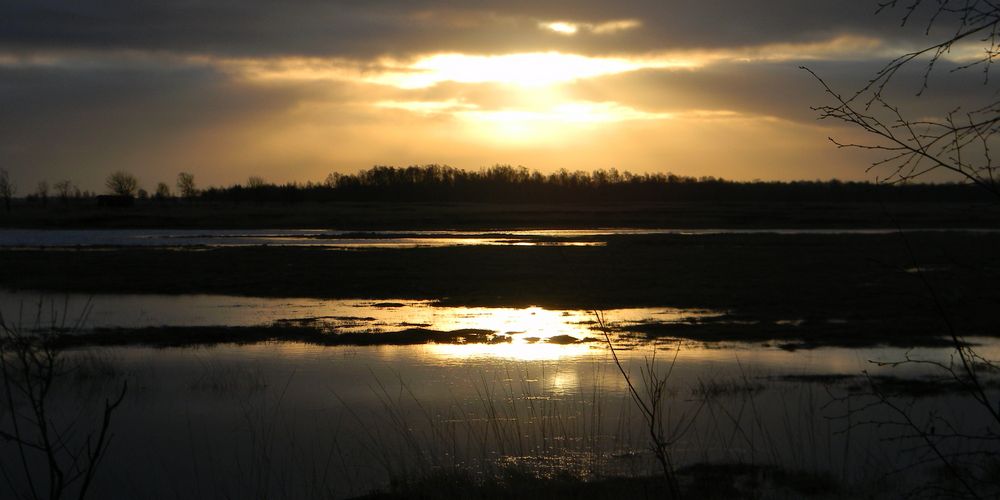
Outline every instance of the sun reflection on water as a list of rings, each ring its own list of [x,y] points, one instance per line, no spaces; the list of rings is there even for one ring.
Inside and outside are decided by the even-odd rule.
[[[225,325],[230,327],[284,325],[315,327],[331,335],[347,333],[371,335],[394,332],[409,335],[418,342],[423,338],[454,338],[453,344],[430,344],[422,347],[428,356],[437,359],[451,358],[458,360],[489,357],[524,361],[562,359],[592,355],[603,350],[603,332],[596,328],[594,311],[547,309],[539,306],[521,307],[482,307],[444,306],[432,301],[404,299],[359,300],[353,299],[263,298],[214,295],[103,295],[92,298],[83,295],[71,294],[66,297],[65,304],[90,304],[85,328],[191,327]],[[722,313],[704,310],[661,308],[612,309],[604,311],[606,321],[615,327],[652,321],[666,323],[686,322]],[[15,314],[13,306],[34,298],[28,293],[0,289],[0,314]],[[269,349],[300,349],[295,343],[294,344],[268,345]],[[438,335],[442,332],[458,332],[451,335]],[[465,335],[460,330],[476,330]],[[630,342],[619,339],[624,347]]]
[[[419,350],[428,358],[435,358],[442,360],[466,361],[478,358],[493,358],[517,361],[550,361],[587,356],[603,355],[604,351],[599,345],[587,344],[580,344],[562,345],[543,343],[529,343],[521,341],[513,340],[509,343],[497,344],[426,344]]]
[[[592,314],[585,311],[570,311],[550,310],[534,306],[525,308],[489,308],[477,307],[433,308],[434,329],[453,330],[465,328],[476,328],[492,330],[498,333],[509,334],[520,343],[530,342],[527,338],[542,341],[561,335],[574,336],[579,340],[592,334],[589,323],[593,320]]]

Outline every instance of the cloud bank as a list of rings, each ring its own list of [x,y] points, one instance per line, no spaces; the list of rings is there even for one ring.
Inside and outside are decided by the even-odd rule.
[[[810,107],[826,102],[820,88],[799,66],[805,63],[842,88],[856,88],[892,56],[929,42],[919,16],[906,27],[899,27],[901,11],[874,14],[876,2],[769,0],[752,1],[477,1],[312,1],[16,1],[0,4],[0,156],[23,193],[40,180],[68,179],[97,190],[105,173],[122,168],[136,173],[147,187],[183,171],[193,171],[202,183],[230,184],[256,174],[275,181],[319,180],[332,171],[353,171],[375,164],[445,163],[472,169],[500,162],[544,170],[608,168],[746,179],[865,178],[866,155],[834,151],[825,138],[831,134],[850,139],[853,132],[817,120]],[[976,52],[950,53],[932,82],[932,92],[916,100],[921,67],[907,68],[892,90],[902,104],[918,102],[923,113],[945,113],[961,98],[990,92],[976,72],[946,72]]]

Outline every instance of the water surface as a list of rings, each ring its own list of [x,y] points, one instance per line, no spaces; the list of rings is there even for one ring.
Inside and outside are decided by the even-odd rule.
[[[729,228],[707,229],[669,229],[602,228],[598,229],[559,229],[480,231],[383,231],[291,230],[119,229],[82,230],[50,229],[0,229],[0,247],[16,248],[51,247],[130,247],[265,246],[314,246],[347,249],[439,247],[454,246],[525,246],[549,245],[564,246],[592,246],[605,244],[609,238],[619,236],[664,235],[765,234],[798,235],[874,235],[896,233],[897,229],[750,229]],[[996,232],[996,229],[970,229],[926,228],[904,230],[908,232]]]
[[[83,330],[94,328],[136,328],[166,326],[190,327],[205,326],[265,326],[279,324],[305,325],[319,327],[332,333],[381,332],[421,328],[442,331],[470,329],[491,331],[509,338],[511,342],[475,348],[518,357],[532,356],[532,352],[562,352],[541,345],[552,339],[562,339],[563,343],[602,338],[602,332],[596,325],[596,311],[547,309],[540,307],[465,307],[441,306],[433,301],[397,299],[387,300],[354,300],[299,298],[268,298],[210,295],[106,294],[91,295],[79,294],[54,295],[28,291],[0,290],[0,312],[8,322],[29,328],[52,325],[63,327],[71,326]],[[614,309],[600,312],[609,325],[618,326],[654,321],[660,323],[680,323],[721,316],[722,312],[661,307]]]
[[[416,326],[443,330],[488,329],[513,337],[505,345],[433,344],[403,346],[321,346],[292,342],[174,348],[126,347],[75,349],[64,353],[65,373],[49,399],[53,414],[69,423],[95,412],[102,401],[128,380],[126,400],[113,421],[114,443],[95,482],[95,498],[341,498],[362,494],[401,478],[454,468],[490,475],[511,466],[539,475],[655,474],[646,425],[628,394],[628,385],[605,342],[562,344],[545,342],[561,334],[582,339],[599,336],[593,311],[522,308],[444,307],[428,301],[284,299],[202,295],[57,295],[1,290],[0,305],[6,321],[70,321],[83,316],[82,327],[257,325],[303,321],[342,331],[387,331]],[[955,351],[945,348],[824,348],[792,352],[772,346],[738,342],[706,343],[666,339],[654,343],[614,336],[622,369],[642,392],[651,366],[667,383],[663,409],[674,460],[679,467],[701,462],[772,464],[788,469],[818,471],[854,485],[890,475],[901,488],[921,478],[919,443],[907,438],[896,424],[899,417],[865,393],[888,376],[918,388],[943,372],[930,364],[885,365],[905,358],[949,362]],[[898,396],[909,415],[921,422],[951,422],[961,432],[979,432],[990,420],[968,397],[946,392]],[[685,322],[719,316],[719,311],[635,308],[604,311],[608,323]],[[988,359],[1000,359],[1000,342],[976,338],[978,353]],[[0,459],[7,465],[17,460],[11,447],[0,449]]]
[[[115,441],[96,483],[96,497],[191,498],[237,497],[344,498],[386,486],[390,480],[455,467],[485,475],[512,466],[540,475],[655,474],[644,423],[627,394],[625,382],[606,349],[591,349],[588,355],[517,359],[442,345],[329,347],[280,342],[253,345],[158,349],[139,347],[77,350],[66,354],[71,366],[84,366],[84,372],[57,388],[51,400],[69,416],[114,390],[121,376],[129,380],[128,398],[114,420]],[[661,375],[670,372],[665,407],[673,457],[678,466],[705,461],[774,464],[796,470],[818,470],[845,481],[864,481],[910,463],[909,441],[894,441],[892,427],[855,425],[859,420],[891,418],[884,409],[870,408],[864,413],[847,413],[869,401],[852,393],[851,385],[864,386],[862,371],[919,377],[926,366],[904,373],[869,363],[873,359],[901,359],[902,355],[947,357],[947,350],[853,349],[827,348],[795,353],[752,345],[681,346],[619,350],[624,368],[642,389],[642,372],[651,360]],[[933,414],[973,429],[985,422],[964,397],[939,395],[906,403],[915,415]],[[788,375],[847,375],[853,378],[827,385],[787,379]],[[900,483],[911,479],[910,475],[893,475]]]

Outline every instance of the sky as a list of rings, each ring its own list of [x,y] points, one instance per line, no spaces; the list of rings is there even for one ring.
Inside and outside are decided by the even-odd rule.
[[[941,21],[928,33],[920,15],[901,27],[902,7],[876,14],[876,0],[617,0],[466,0],[286,0],[103,0],[10,0],[0,4],[0,163],[25,195],[40,181],[72,180],[84,189],[103,190],[103,179],[115,169],[133,172],[147,190],[162,180],[171,185],[179,171],[193,172],[198,185],[230,185],[255,175],[274,182],[321,180],[330,172],[350,173],[376,165],[444,164],[472,170],[496,164],[520,165],[543,171],[611,169],[745,180],[841,179],[874,180],[870,153],[838,149],[827,140],[866,141],[858,131],[819,119],[811,107],[831,103],[819,84],[799,66],[808,66],[838,89],[855,90],[892,57],[934,41]],[[989,92],[979,71],[948,72],[980,49],[971,46],[947,55],[932,77],[930,91],[917,98],[923,66],[906,67],[888,94],[915,116],[938,116],[971,94]]]

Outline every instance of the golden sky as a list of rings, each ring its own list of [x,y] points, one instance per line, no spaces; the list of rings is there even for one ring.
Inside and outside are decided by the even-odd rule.
[[[817,121],[812,106],[828,103],[819,86],[799,65],[809,66],[844,88],[855,88],[891,57],[926,42],[922,29],[899,28],[901,11],[873,15],[876,2],[771,0],[741,1],[422,1],[264,2],[16,1],[0,6],[0,147],[3,165],[25,192],[39,180],[72,179],[84,188],[99,189],[107,172],[120,169],[134,172],[147,189],[184,171],[193,172],[200,185],[238,183],[253,174],[275,182],[321,180],[330,172],[352,172],[375,165],[447,164],[471,170],[501,162],[545,171],[610,169],[739,179],[874,179],[865,169],[872,157],[833,148],[827,136],[850,141],[863,137],[837,124]],[[935,81],[937,94],[916,98],[918,68],[900,78],[900,100],[919,103],[921,113],[939,113],[957,96],[967,95],[967,76]],[[974,48],[949,54],[943,64],[960,64]]]

